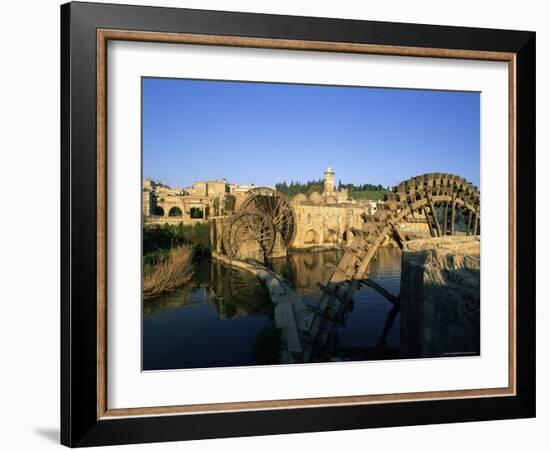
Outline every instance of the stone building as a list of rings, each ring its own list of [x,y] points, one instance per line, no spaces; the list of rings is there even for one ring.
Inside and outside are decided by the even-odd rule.
[[[361,223],[361,215],[365,212],[364,208],[358,205],[351,204],[344,204],[316,203],[309,200],[303,201],[293,202],[298,224],[295,238],[292,244],[293,248],[300,248],[312,246],[326,245],[331,246],[345,242],[350,243],[352,239],[352,234],[351,229],[354,227],[359,228]]]
[[[173,188],[150,179],[144,179],[142,190],[142,211],[146,225],[151,225],[167,223],[172,224],[182,223],[187,225],[206,222],[209,218],[229,213],[228,209],[230,204],[229,197],[233,197],[233,208],[237,209],[246,197],[247,192],[256,186],[230,183],[225,179],[202,181],[195,182],[192,186],[184,188]]]
[[[324,189],[322,193],[314,191],[308,196],[304,194],[298,194],[291,200],[297,219],[297,228],[295,238],[291,246],[298,249],[318,246],[331,247],[344,243],[350,243],[353,237],[352,228],[359,228],[361,224],[361,215],[366,212],[366,205],[361,202],[356,202],[349,199],[347,189],[336,190],[334,180],[336,175],[330,165],[324,173]]]
[[[201,223],[207,221],[209,216],[214,213],[213,208],[216,204],[213,199],[223,200],[225,193],[225,181],[221,180],[198,182],[189,188],[173,188],[145,178],[142,189],[142,210],[146,224],[158,224],[167,223],[176,224],[180,223],[187,224]]]
[[[362,215],[374,213],[377,204],[372,202],[351,200],[346,189],[337,190],[335,186],[335,171],[329,166],[324,173],[323,192],[313,191],[309,195],[299,194],[289,201],[297,221],[293,240],[280,254],[292,249],[331,248],[351,242],[353,238],[352,228],[360,228],[362,223]],[[247,197],[247,193],[257,186],[228,183],[225,179],[219,180],[199,181],[186,188],[175,189],[151,180],[143,180],[143,212],[145,224],[150,225],[167,223],[174,224],[190,224],[206,222],[215,217],[231,214],[225,207],[228,197],[233,196],[234,209],[237,211]]]

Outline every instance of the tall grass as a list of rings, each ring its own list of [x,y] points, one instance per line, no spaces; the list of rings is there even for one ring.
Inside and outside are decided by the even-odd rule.
[[[153,265],[144,265],[143,278],[143,298],[148,299],[153,298],[162,294],[171,292],[189,282],[192,276],[193,270],[193,251],[191,246],[183,245],[184,246],[175,247],[170,250],[166,258]]]

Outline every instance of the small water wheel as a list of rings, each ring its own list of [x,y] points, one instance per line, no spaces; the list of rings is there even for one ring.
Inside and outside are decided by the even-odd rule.
[[[275,237],[276,233],[275,228],[271,220],[265,213],[252,209],[248,209],[239,212],[227,219],[227,223],[224,227],[223,240],[223,244],[226,252],[229,257],[234,258],[245,259],[249,258],[263,261],[271,252],[275,243]]]
[[[239,210],[247,210],[249,209],[259,211],[266,214],[275,227],[275,229],[281,236],[284,243],[287,247],[292,243],[296,233],[297,222],[294,210],[288,198],[283,194],[273,189],[265,187],[257,187],[248,191],[247,197]]]

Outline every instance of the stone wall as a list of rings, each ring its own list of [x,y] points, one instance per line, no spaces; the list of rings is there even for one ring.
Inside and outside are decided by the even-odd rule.
[[[480,242],[478,236],[449,236],[438,238],[409,241],[404,246],[402,260],[401,289],[401,339],[404,350],[409,354],[422,357],[463,354],[478,354],[480,345],[479,337],[480,331]]]
[[[299,249],[322,246],[332,247],[339,244],[346,243],[350,243],[353,237],[351,231],[353,227],[360,228],[362,223],[361,216],[365,211],[364,207],[348,204],[315,204],[311,202],[301,202],[295,201],[291,203],[296,213],[297,225],[296,235],[291,245],[292,248]]]

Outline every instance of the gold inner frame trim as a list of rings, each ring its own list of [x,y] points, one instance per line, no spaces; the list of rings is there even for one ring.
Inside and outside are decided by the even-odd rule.
[[[516,240],[515,232],[516,216],[515,206],[516,202],[515,141],[516,119],[516,53],[436,48],[429,48],[350,43],[257,38],[233,36],[168,33],[106,29],[97,29],[97,220],[97,419],[113,419],[132,416],[146,416],[227,412],[315,407],[344,406],[364,404],[506,396],[516,395],[516,271],[515,262]],[[496,388],[349,396],[202,404],[109,409],[107,402],[107,203],[107,45],[109,40],[240,47],[370,54],[397,56],[482,60],[508,62],[509,82],[509,296],[509,387]]]

